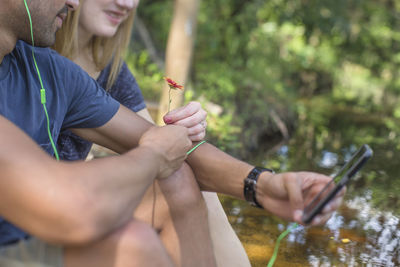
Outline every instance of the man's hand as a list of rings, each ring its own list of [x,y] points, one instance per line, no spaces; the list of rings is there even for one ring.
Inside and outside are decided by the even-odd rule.
[[[191,147],[192,143],[188,135],[188,130],[184,127],[172,125],[166,125],[168,126],[158,127],[154,126],[144,133],[139,142],[139,147],[148,147],[160,156],[159,173],[158,178],[165,178],[169,176],[178,169],[186,158],[186,153]]]
[[[186,127],[188,129],[189,137],[192,141],[201,141],[205,137],[206,131],[207,121],[206,123],[207,111],[203,110],[200,103],[191,101],[186,105],[177,109],[171,111],[162,118],[166,124],[178,125]]]
[[[263,172],[258,179],[256,196],[257,200],[265,209],[278,216],[287,220],[296,222],[301,224],[305,224],[301,221],[304,207],[311,202],[316,195],[321,191],[326,184],[330,182],[332,178],[324,175],[310,172],[292,172],[276,174],[272,174],[267,172]],[[315,217],[310,225],[316,225],[325,223],[330,218],[332,214],[341,204],[345,190],[346,189],[340,191],[333,200],[331,200],[320,214]]]

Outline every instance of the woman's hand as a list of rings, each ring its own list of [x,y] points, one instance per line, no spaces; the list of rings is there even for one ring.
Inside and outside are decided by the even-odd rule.
[[[203,110],[200,103],[192,101],[186,105],[171,111],[164,116],[163,119],[166,124],[169,124],[183,126],[187,128],[189,133],[189,137],[191,141],[200,141],[204,139],[206,133],[207,121],[206,123],[207,111]]]

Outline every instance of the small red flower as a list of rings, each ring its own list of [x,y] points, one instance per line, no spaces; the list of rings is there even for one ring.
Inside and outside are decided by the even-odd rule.
[[[167,77],[164,77],[164,80],[169,84],[167,85],[171,88],[169,89],[178,89],[183,90],[184,88],[184,86],[180,85],[171,79]]]

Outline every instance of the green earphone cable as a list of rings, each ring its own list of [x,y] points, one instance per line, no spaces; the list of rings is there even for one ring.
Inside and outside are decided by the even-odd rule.
[[[54,153],[57,160],[59,160],[59,156],[54,142],[51,134],[50,127],[50,122],[46,106],[46,97],[45,90],[43,84],[38,66],[35,58],[34,49],[34,41],[33,30],[32,21],[30,13],[26,0],[24,0],[24,2],[28,16],[30,24],[30,28],[32,43],[32,55],[36,70],[39,80],[41,87],[40,91],[41,103],[43,106],[47,122],[47,130],[48,134]]]
[[[288,235],[291,231],[299,226],[297,223],[292,224],[290,227],[280,234],[276,242],[274,250],[270,260],[269,261],[267,267],[272,267],[277,257],[278,252],[281,240]]]
[[[186,153],[188,155],[191,153],[198,147],[202,144],[206,142],[205,140],[204,140],[200,142]]]

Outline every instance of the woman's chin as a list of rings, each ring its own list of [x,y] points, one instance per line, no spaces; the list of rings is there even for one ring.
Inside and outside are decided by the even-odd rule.
[[[118,27],[108,27],[108,28],[101,31],[99,31],[93,35],[95,35],[101,37],[109,38],[113,37],[116,33],[118,29]]]

